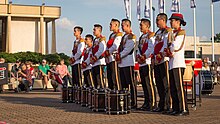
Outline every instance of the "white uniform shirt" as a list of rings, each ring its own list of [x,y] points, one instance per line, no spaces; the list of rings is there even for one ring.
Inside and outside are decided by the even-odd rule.
[[[121,61],[122,62],[118,64],[118,67],[123,67],[134,66],[135,64],[134,52],[135,42],[136,40],[135,35],[131,34],[125,34],[123,37],[120,45],[123,45],[120,47],[123,47],[123,49],[120,53]]]
[[[148,64],[151,64],[151,60],[150,56],[153,52],[154,48],[154,44],[155,40],[154,37],[150,37],[149,39],[149,33],[145,33],[147,34],[144,34],[140,37],[139,42],[137,53],[137,55],[144,55],[146,56],[146,60],[145,63],[139,65],[140,67],[144,66]],[[145,42],[146,44],[147,42],[148,46],[147,50],[143,53],[142,54],[142,49]]]
[[[71,64],[74,65],[79,64],[80,63],[81,65],[82,59],[82,54],[84,50],[85,46],[85,43],[83,39],[78,39],[74,41],[73,50],[76,49],[77,49],[77,51],[74,55],[72,51],[72,57],[70,57],[75,59],[75,63]]]
[[[171,51],[173,56],[170,58],[169,63],[169,68],[170,70],[176,68],[186,68],[185,60],[184,55],[184,51],[185,41],[184,43],[185,37],[185,30],[183,30],[173,33],[175,37],[174,36],[174,40],[170,46],[170,51]],[[183,43],[183,47],[181,48],[182,43]]]
[[[112,39],[114,39],[112,46],[108,48],[107,46],[106,49],[106,50],[110,50],[109,51],[110,56],[106,57],[106,62],[111,63],[109,62],[115,61],[115,58],[113,54],[117,53],[118,52],[118,48],[120,44],[122,37],[122,33],[120,32],[116,33],[112,33],[110,36],[109,40]]]
[[[98,65],[105,65],[106,63],[105,64],[105,59],[106,58],[102,57],[103,52],[104,53],[106,49],[106,43],[105,39],[100,37],[101,38],[95,38],[93,42],[93,49],[97,44],[99,47],[98,51],[92,56],[96,56],[98,60],[91,66],[94,67]]]

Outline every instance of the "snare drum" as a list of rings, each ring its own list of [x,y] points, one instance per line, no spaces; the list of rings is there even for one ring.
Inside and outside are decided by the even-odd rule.
[[[106,93],[104,89],[97,89],[99,90],[96,89],[94,90],[93,91],[93,95],[94,93],[93,98],[93,103],[92,101],[93,105],[93,109],[92,110],[97,112],[100,111],[105,111],[105,99]]]
[[[73,101],[73,87],[68,87],[68,100],[71,104]]]
[[[62,88],[62,102],[64,103],[68,103],[68,88]]]
[[[83,87],[81,91],[81,106],[88,106],[88,89],[84,87]]]
[[[75,103],[80,104],[81,102],[81,87],[76,87],[75,94]]]
[[[119,90],[121,91],[117,90],[111,90],[113,91],[109,91],[106,95],[106,113],[109,114],[127,114],[131,112],[131,100],[130,93],[129,91]]]
[[[93,107],[93,102],[92,104],[93,100],[93,94],[94,96],[93,92],[93,88],[87,88],[88,92],[88,106],[91,110]]]

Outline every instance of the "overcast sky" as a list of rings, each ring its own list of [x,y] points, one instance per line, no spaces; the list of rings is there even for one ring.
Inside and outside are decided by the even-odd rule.
[[[63,52],[70,56],[74,38],[72,34],[73,34],[72,29],[75,25],[79,25],[84,28],[83,37],[88,33],[92,33],[93,24],[97,23],[101,24],[104,28],[102,33],[108,38],[110,33],[109,30],[109,22],[112,18],[116,18],[120,20],[125,18],[124,0],[12,0],[13,4],[42,5],[42,1],[46,1],[45,2],[47,6],[61,6],[61,16],[59,20],[56,20],[57,30],[56,28],[57,34],[57,52]],[[197,29],[197,35],[203,40],[210,40],[211,34],[211,17],[210,6],[211,0],[195,0],[197,8],[196,7]],[[184,28],[187,30],[187,35],[192,37],[193,33],[193,11],[190,7],[190,0],[180,0],[180,4],[181,6],[180,10],[184,17],[187,24]],[[132,28],[134,33],[139,37],[139,28],[138,21],[136,17],[136,4],[137,0],[132,0]],[[220,2],[215,2],[214,7],[215,33],[220,33],[220,22],[219,24],[220,16]],[[166,12],[169,18],[171,14],[170,10],[171,6],[171,0],[166,0]],[[153,0],[153,5],[156,9],[155,13],[158,14],[158,0]],[[141,5],[142,11],[144,7],[144,1],[146,0],[141,0]],[[142,18],[143,16],[143,11],[142,12]]]

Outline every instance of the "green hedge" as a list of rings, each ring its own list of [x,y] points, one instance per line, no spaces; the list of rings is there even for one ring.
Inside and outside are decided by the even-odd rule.
[[[15,60],[20,60],[22,62],[30,61],[34,63],[32,64],[37,64],[41,62],[43,60],[41,59],[46,59],[49,64],[55,64],[59,63],[60,60],[63,59],[65,60],[65,64],[69,65],[69,56],[68,56],[63,53],[48,54],[44,55],[40,53],[35,52],[31,52],[27,51],[29,52],[22,52],[14,53],[10,53],[0,52],[0,57],[4,58],[6,61],[6,63],[13,63],[17,61]]]

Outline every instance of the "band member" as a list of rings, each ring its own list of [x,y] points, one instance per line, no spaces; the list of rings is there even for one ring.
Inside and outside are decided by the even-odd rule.
[[[107,41],[107,46],[105,54],[106,58],[107,70],[108,88],[113,89],[117,89],[117,87],[119,88],[120,86],[117,86],[116,88],[116,84],[119,84],[118,78],[118,74],[117,61],[116,63],[113,53],[114,55],[117,51],[121,41],[122,36],[122,32],[119,31],[120,21],[116,19],[112,19],[110,25],[110,31],[112,31],[111,35],[110,35],[108,43]]]
[[[169,64],[170,83],[171,93],[173,104],[173,112],[169,114],[174,115],[188,115],[189,113],[188,109],[187,100],[183,85],[183,76],[185,68],[186,68],[184,56],[184,44],[185,36],[186,34],[184,29],[181,29],[181,25],[185,26],[187,24],[186,23],[183,18],[183,15],[179,13],[173,13],[171,17],[169,18],[171,27],[174,29],[173,32],[173,41],[168,45],[167,54],[170,57]]]
[[[83,31],[83,28],[78,26],[74,27],[74,36],[76,37],[76,41],[75,39],[72,52],[72,56],[70,60],[71,60],[72,70],[75,73],[72,73],[72,81],[73,85],[78,86],[80,86],[81,88],[82,84],[81,67],[81,65],[80,65],[82,61],[82,54],[85,47],[85,43],[83,37],[82,39],[81,35]]]
[[[143,33],[139,39],[139,43],[137,52],[136,56],[136,60],[139,64],[140,67],[139,72],[140,70],[141,83],[143,88],[145,100],[144,99],[144,103],[140,109],[143,110],[151,110],[156,106],[155,87],[152,78],[151,61],[151,57],[154,47],[154,35],[155,33],[150,31],[149,29],[151,25],[149,24],[151,24],[150,20],[146,19],[141,19],[140,26],[140,31]]]
[[[82,69],[84,77],[84,85],[87,87],[94,87],[93,82],[91,71],[92,67],[90,63],[90,55],[92,54],[92,50],[93,36],[91,34],[87,34],[85,37],[85,41],[86,47],[87,45],[85,52],[84,50],[84,54],[82,64]]]
[[[168,38],[168,34],[169,36],[171,32],[172,34],[172,29],[168,27],[167,28],[166,22],[167,24],[167,16],[165,13],[161,13],[157,15],[156,21],[157,27],[160,29],[156,32],[155,36],[154,59],[153,63],[155,64],[154,67],[154,71],[156,84],[158,93],[160,98],[158,106],[159,107],[153,110],[153,111],[157,112],[161,112],[165,113],[170,110],[171,107],[172,109],[172,105],[170,99],[171,99],[170,95],[169,82],[169,73],[168,62],[169,58],[164,55],[164,49],[167,48]]]
[[[99,24],[95,24],[94,26],[93,33],[96,38],[93,40],[92,55],[90,57],[90,62],[92,65],[92,71],[93,79],[95,87],[96,88],[104,88],[105,84],[104,85],[103,74],[103,68],[106,63],[105,62],[105,57],[104,59],[106,47],[106,39],[105,37],[101,35],[102,31],[102,26]]]
[[[129,89],[129,85],[130,85],[131,93],[131,104],[132,108],[136,108],[137,106],[137,91],[136,86],[134,82],[134,69],[135,60],[134,53],[134,49],[136,37],[132,32],[131,27],[131,21],[127,19],[123,19],[122,22],[122,29],[124,33],[125,31],[124,37],[123,35],[122,40],[119,47],[119,51],[116,55],[116,60],[118,63],[119,70],[120,74],[120,78],[121,84],[123,89]]]

